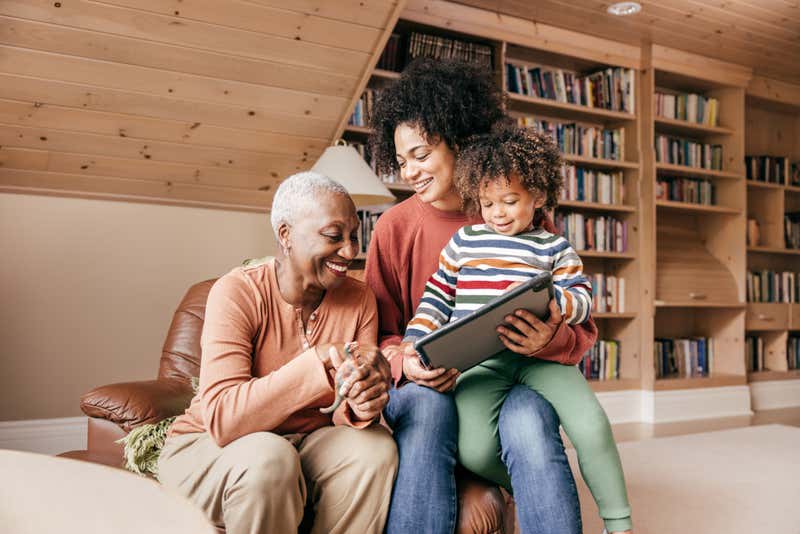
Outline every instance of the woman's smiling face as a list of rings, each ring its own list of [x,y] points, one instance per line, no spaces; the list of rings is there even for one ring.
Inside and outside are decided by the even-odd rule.
[[[423,202],[430,204],[439,209],[449,211],[458,210],[460,206],[460,199],[453,186],[453,172],[455,161],[455,154],[445,142],[434,139],[428,140],[418,128],[403,122],[395,130],[394,138],[397,162],[400,169],[400,174],[403,181],[412,186]]]
[[[349,265],[358,253],[358,234],[359,222],[353,201],[346,195],[333,193],[319,195],[309,204],[313,205],[313,212],[308,213],[285,230],[291,252],[288,256],[294,274],[302,279],[303,289],[327,290],[339,286],[346,277]]]

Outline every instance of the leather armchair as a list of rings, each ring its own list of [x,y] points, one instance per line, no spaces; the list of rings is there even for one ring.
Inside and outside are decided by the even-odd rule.
[[[89,417],[87,450],[64,452],[61,456],[119,467],[123,465],[123,447],[115,442],[137,426],[147,423],[153,423],[184,412],[192,399],[191,378],[199,375],[200,357],[200,337],[203,325],[207,296],[215,280],[209,280],[195,284],[189,288],[174,314],[162,351],[157,380],[120,383],[98,387],[84,394],[81,399],[81,409]],[[513,532],[515,519],[513,499],[499,489],[464,472],[459,472],[457,476],[459,491],[459,514],[457,533],[480,533]]]

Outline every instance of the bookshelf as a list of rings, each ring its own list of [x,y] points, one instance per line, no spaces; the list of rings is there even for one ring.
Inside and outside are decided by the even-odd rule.
[[[706,393],[712,405],[724,396],[733,413],[750,413],[749,382],[800,379],[800,371],[783,367],[749,374],[745,360],[745,335],[764,334],[775,357],[786,363],[786,344],[791,335],[800,335],[800,305],[747,303],[747,269],[798,269],[799,250],[787,249],[782,239],[782,215],[790,210],[800,211],[800,184],[752,182],[746,179],[745,155],[757,154],[784,155],[790,162],[800,160],[800,87],[782,88],[778,97],[762,80],[756,95],[752,94],[751,72],[748,68],[656,45],[634,46],[608,41],[600,46],[595,38],[548,28],[548,40],[518,30],[527,23],[509,16],[499,19],[491,13],[444,1],[448,9],[425,10],[413,3],[403,11],[395,32],[403,36],[412,30],[490,45],[495,79],[506,91],[508,112],[514,118],[611,130],[620,129],[621,158],[613,159],[570,153],[562,154],[567,165],[620,176],[625,192],[615,205],[583,200],[562,200],[557,212],[612,217],[627,223],[627,246],[624,252],[579,250],[586,271],[625,278],[625,309],[621,312],[594,312],[600,339],[620,341],[619,379],[591,380],[595,392],[651,392],[640,400],[644,418],[681,417],[672,398],[659,398],[683,391],[690,399]],[[579,76],[610,68],[633,68],[634,96],[631,110],[610,110],[509,91],[506,63],[569,72]],[[656,376],[655,338],[702,338],[713,345],[713,362],[707,376]],[[655,140],[660,135],[689,140],[697,144],[718,146],[717,164],[691,167],[657,158]],[[683,93],[716,100],[716,122],[707,113],[700,122],[659,115],[656,111],[656,93],[679,95]],[[698,184],[706,194],[683,199],[657,198],[663,184]],[[764,242],[748,245],[745,241],[748,217],[759,217]],[[376,68],[367,85],[376,89],[399,75]],[[401,200],[414,192],[405,184],[386,184]],[[355,141],[366,139],[367,131],[348,129],[344,134]],[[685,401],[680,410],[704,412],[696,401]],[[795,100],[787,104],[786,93]]]
[[[693,390],[746,385],[747,377],[742,357],[745,304],[744,284],[746,191],[744,176],[744,93],[746,78],[725,75],[725,68],[715,68],[715,61],[684,53],[677,54],[654,45],[643,57],[643,136],[650,140],[643,152],[643,181],[648,192],[643,200],[647,218],[644,224],[654,245],[644,263],[651,262],[654,270],[652,310],[654,315],[649,340],[702,340],[705,349],[714,351],[710,364],[700,372],[684,369],[676,373],[676,366],[662,362],[667,356],[652,343],[648,358],[655,369],[644,373],[643,388],[655,391]],[[715,101],[717,122],[688,120],[665,102],[663,94],[672,101],[683,100],[682,113],[687,118],[689,110],[697,110],[698,119],[703,109],[696,101]],[[709,158],[701,163],[686,156],[691,150],[692,143],[722,152],[713,166]],[[674,153],[665,155],[663,138],[682,140],[676,143],[684,152],[677,162]],[[696,67],[708,63],[709,69]]]
[[[756,164],[764,162],[768,156],[772,162],[783,160],[783,169],[768,176],[761,172],[753,173],[751,168],[747,186],[747,218],[757,223],[758,233],[750,238],[747,249],[747,271],[760,274],[754,283],[764,287],[760,282],[765,273],[791,272],[800,278],[800,248],[794,248],[788,243],[784,218],[787,213],[800,213],[800,189],[794,183],[791,173],[791,164],[800,161],[800,98],[792,96],[793,91],[782,91],[780,95],[768,89],[769,85],[765,80],[755,78],[749,87],[746,99],[746,155],[755,157]],[[746,355],[749,382],[759,383],[800,379],[800,375],[789,347],[792,338],[800,335],[800,306],[796,288],[793,295],[785,295],[773,288],[766,287],[766,299],[763,290],[759,290],[760,295],[754,295],[755,289],[749,290],[746,314],[746,335],[759,341],[761,354],[754,356],[758,363],[752,361],[750,351]],[[784,296],[795,302],[765,302],[765,300],[784,300]]]

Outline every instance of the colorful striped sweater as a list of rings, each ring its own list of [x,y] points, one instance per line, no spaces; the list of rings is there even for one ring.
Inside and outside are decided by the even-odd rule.
[[[540,228],[512,236],[499,235],[483,223],[460,228],[441,252],[438,270],[429,278],[419,305],[405,332],[404,341],[412,341],[448,323],[464,317],[507,290],[512,283],[525,281],[535,275],[545,271],[552,272],[555,297],[567,324],[581,324],[589,319],[592,303],[591,284],[583,275],[582,261],[566,239]]]

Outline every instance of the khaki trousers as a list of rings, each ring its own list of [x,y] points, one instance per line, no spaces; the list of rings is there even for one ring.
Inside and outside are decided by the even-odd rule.
[[[393,439],[383,427],[376,425],[362,430],[344,426],[324,427],[304,436],[280,436],[266,431],[249,434],[220,448],[207,433],[194,433],[167,438],[159,459],[159,478],[163,485],[186,496],[203,510],[214,524],[232,534],[277,534],[297,532],[307,503],[314,511],[313,533],[382,533],[388,511],[397,463],[397,452]]]

